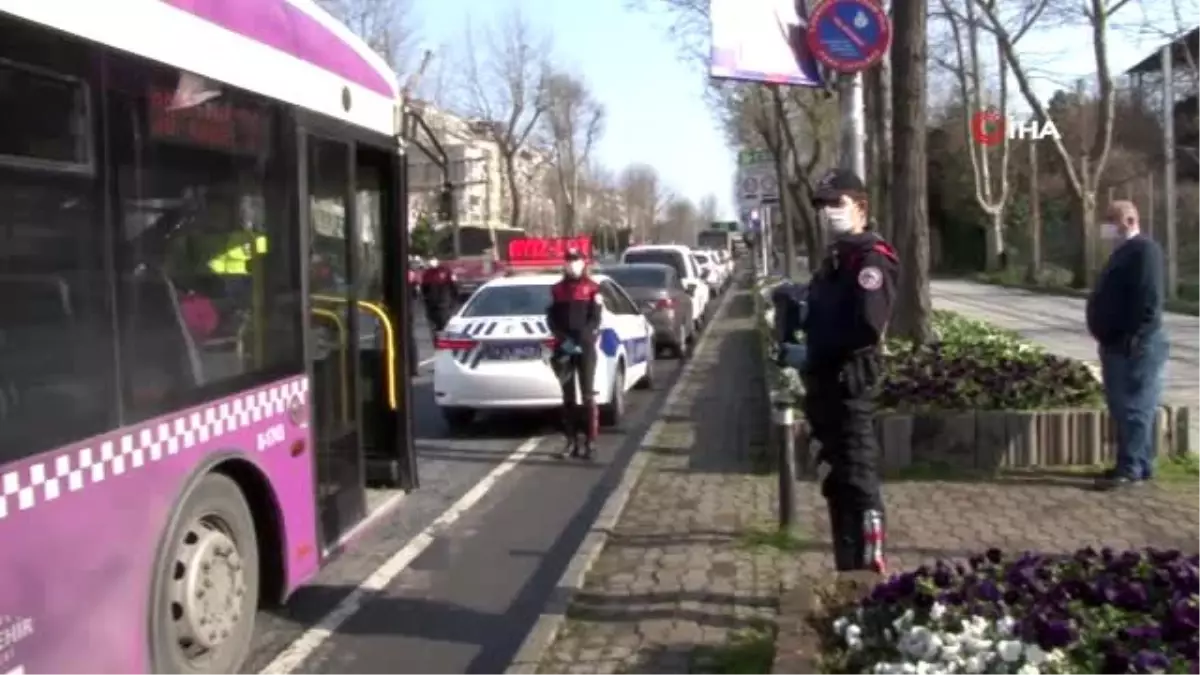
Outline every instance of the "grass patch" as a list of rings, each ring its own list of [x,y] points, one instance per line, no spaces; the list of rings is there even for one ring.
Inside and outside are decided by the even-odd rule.
[[[1194,483],[1200,480],[1200,457],[1190,453],[1183,456],[1173,456],[1159,458],[1156,469],[1158,477],[1162,480],[1169,482]]]
[[[774,528],[760,527],[762,528],[753,528],[742,535],[742,545],[747,548],[769,548],[784,552],[793,552],[799,550],[805,542],[804,538],[794,532],[790,532]]]
[[[732,632],[725,644],[718,647],[702,647],[697,649],[693,656],[690,672],[695,673],[730,674],[755,674],[770,673],[774,664],[776,631],[773,625],[763,621],[761,624]]]

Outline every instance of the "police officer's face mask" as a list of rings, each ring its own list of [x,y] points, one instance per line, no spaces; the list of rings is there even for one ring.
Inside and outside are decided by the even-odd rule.
[[[574,260],[568,262],[565,267],[566,274],[572,277],[579,277],[582,275],[584,268],[584,261],[580,260]]]
[[[853,228],[853,218],[849,206],[844,203],[839,206],[827,206],[822,208],[820,212],[823,225],[828,231],[834,234],[844,234],[850,232]]]

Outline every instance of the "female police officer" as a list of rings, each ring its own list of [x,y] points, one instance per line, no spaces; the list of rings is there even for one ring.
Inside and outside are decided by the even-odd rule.
[[[867,196],[862,180],[852,172],[837,170],[827,173],[815,189],[814,204],[832,241],[808,288],[807,313],[803,325],[807,338],[808,356],[805,371],[806,393],[805,412],[813,432],[821,446],[820,459],[830,467],[822,488],[829,509],[836,567],[840,570],[871,569],[884,572],[884,539],[883,510],[878,469],[879,450],[873,427],[875,389],[880,376],[880,349],[893,304],[899,269],[896,251],[878,235],[868,231]]]

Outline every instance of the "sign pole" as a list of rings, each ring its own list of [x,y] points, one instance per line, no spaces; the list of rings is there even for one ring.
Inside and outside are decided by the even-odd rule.
[[[852,74],[842,75],[839,81],[839,115],[841,121],[839,151],[841,168],[854,172],[861,180],[866,180],[865,143],[866,141],[864,91],[864,78],[862,72]]]

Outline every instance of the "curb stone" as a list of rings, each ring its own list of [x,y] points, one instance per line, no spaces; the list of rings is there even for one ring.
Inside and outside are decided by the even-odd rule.
[[[604,549],[612,530],[616,527],[649,460],[649,456],[644,450],[655,445],[667,426],[660,418],[654,422],[641,439],[638,449],[625,469],[617,487],[606,500],[598,516],[562,575],[545,608],[522,643],[505,674],[536,674],[546,652],[553,644],[567,619],[567,611],[575,595],[582,589],[588,573]],[[693,358],[687,361],[662,406],[663,410],[671,409],[676,403],[685,383],[692,377],[696,361],[694,357],[707,343],[710,331],[706,329],[693,349]],[[709,327],[724,315],[730,298],[741,289],[733,286],[723,295],[709,322]]]

